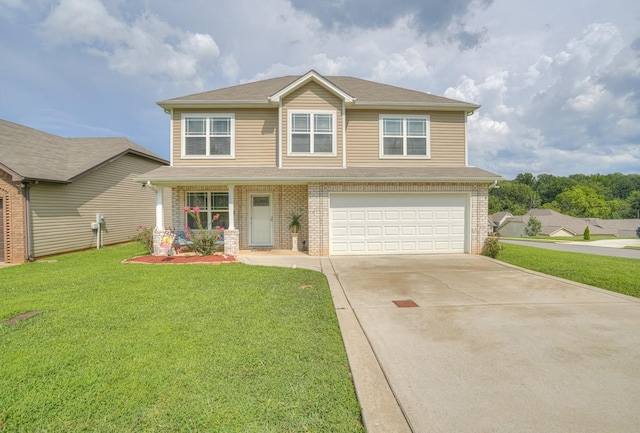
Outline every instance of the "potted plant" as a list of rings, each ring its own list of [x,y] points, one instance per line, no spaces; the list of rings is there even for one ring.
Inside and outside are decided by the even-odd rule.
[[[291,216],[291,221],[289,227],[292,234],[292,251],[298,251],[298,234],[301,228],[300,220],[301,216],[300,214],[292,213]]]

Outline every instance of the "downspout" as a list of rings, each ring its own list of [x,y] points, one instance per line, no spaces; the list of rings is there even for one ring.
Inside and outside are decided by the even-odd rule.
[[[343,162],[343,168],[347,168],[347,164],[346,143],[346,112],[345,103],[343,99],[342,104],[342,144]]]
[[[25,234],[27,259],[30,261],[34,261],[33,253],[32,238],[32,220],[31,216],[30,195],[30,184],[26,182],[23,183],[24,187],[25,209]]]
[[[283,124],[282,117],[282,100],[280,100],[278,110],[278,123],[277,154],[278,152],[277,159],[277,167],[282,169],[282,152],[283,148],[282,143],[282,128]]]

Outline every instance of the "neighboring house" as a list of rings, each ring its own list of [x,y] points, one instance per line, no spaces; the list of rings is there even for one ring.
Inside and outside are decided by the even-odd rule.
[[[136,176],[167,164],[166,160],[124,138],[63,138],[0,119],[0,262],[21,263],[31,258],[128,241],[135,233],[139,224],[154,227],[156,214],[153,210],[157,195],[132,180]],[[98,213],[103,217],[100,224],[96,224]]]
[[[501,176],[466,164],[468,156],[466,120],[480,106],[420,92],[346,76],[325,76],[311,71],[301,76],[285,76],[157,102],[170,115],[171,135],[171,166],[158,168],[137,178],[138,182],[150,182],[161,198],[163,188],[173,191],[172,215],[175,227],[187,225],[183,208],[199,206],[205,220],[210,221],[213,215],[220,214],[220,224],[225,226],[224,249],[229,254],[253,248],[292,249],[289,227],[292,213],[303,215],[298,247],[311,255],[449,253],[479,253],[487,236],[488,188]],[[166,224],[159,218],[155,226],[160,232]]]
[[[510,217],[505,219],[498,229],[501,236],[512,237],[519,237],[526,236],[525,230],[529,220],[534,215],[541,223],[541,230],[540,235],[555,237],[560,237],[581,236],[584,232],[585,228],[588,227],[591,235],[626,237],[634,237],[636,228],[640,226],[640,219],[609,220],[582,218],[577,218],[559,213],[549,209],[531,209],[526,215]]]
[[[514,217],[511,213],[507,212],[498,212],[489,216],[490,232],[495,233],[500,226],[507,220]]]

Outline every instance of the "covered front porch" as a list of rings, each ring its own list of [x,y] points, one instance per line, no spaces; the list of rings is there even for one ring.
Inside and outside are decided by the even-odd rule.
[[[167,229],[163,219],[163,210],[166,205],[163,201],[163,190],[170,187],[172,192],[171,213],[174,230],[184,230],[186,226],[194,227],[184,210],[185,207],[193,208],[198,205],[203,225],[212,228],[219,226],[224,227],[224,254],[236,256],[242,251],[259,250],[291,250],[296,248],[300,251],[307,251],[309,246],[308,227],[308,185],[263,185],[196,184],[192,185],[178,185],[154,186],[156,193],[156,223],[154,233],[154,255],[166,255],[168,251],[161,246],[162,237]],[[289,228],[293,214],[300,215],[301,227],[294,246],[293,236]]]

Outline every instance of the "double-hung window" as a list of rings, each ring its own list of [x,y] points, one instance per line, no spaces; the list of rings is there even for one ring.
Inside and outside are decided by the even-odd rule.
[[[420,116],[410,116],[380,115],[380,158],[430,158],[429,120],[429,116],[424,115]]]
[[[317,154],[318,155],[335,155],[336,151],[336,117],[335,112],[329,111],[295,111],[291,110],[289,117],[289,153],[293,155]]]
[[[184,114],[182,123],[183,137],[183,156],[188,157],[207,157],[230,158],[234,158],[234,138],[235,118],[233,114],[216,113],[214,114]]]
[[[186,203],[192,210],[198,206],[199,210],[198,214],[203,228],[208,229],[214,229],[218,226],[228,229],[229,217],[229,197],[227,192],[187,192],[186,197]],[[188,214],[186,223],[189,228],[194,229],[198,228],[196,222],[192,216]],[[213,216],[219,215],[217,221]]]

